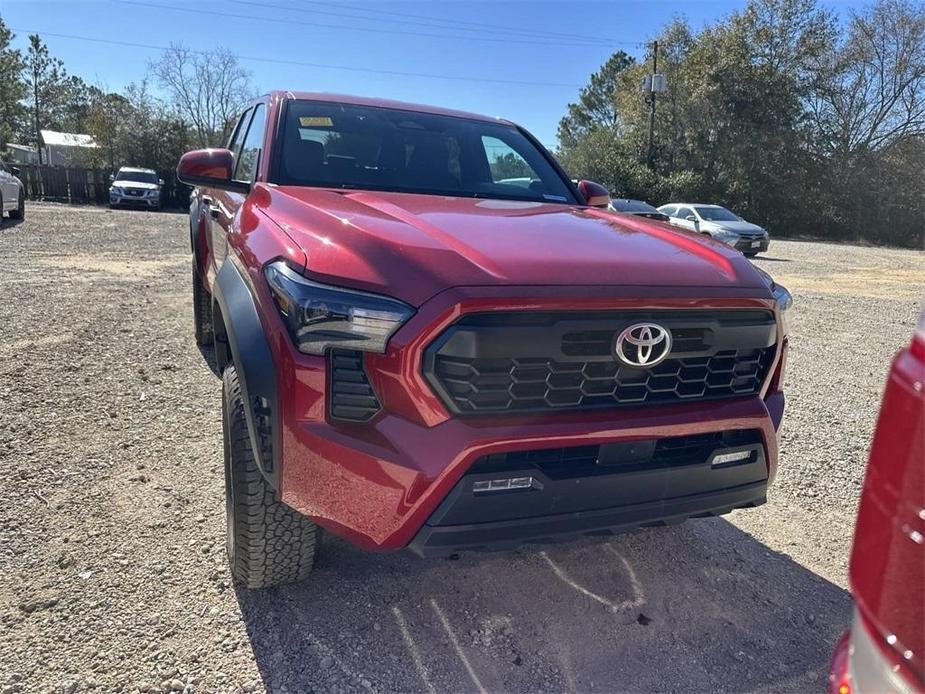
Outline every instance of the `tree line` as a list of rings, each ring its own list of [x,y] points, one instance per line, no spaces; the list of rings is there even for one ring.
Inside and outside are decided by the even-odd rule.
[[[654,150],[651,166],[646,165],[649,107],[642,99],[641,82],[652,66],[618,51],[594,74],[559,123],[560,159],[571,174],[604,182],[615,196],[647,199],[656,205],[674,201],[718,202],[781,236],[799,236],[922,247],[925,236],[925,3],[908,0],[880,0],[842,21],[814,0],[750,0],[744,9],[698,31],[681,18],[671,21],[659,34],[658,71],[667,76],[669,91],[657,97]]]
[[[658,96],[652,159],[647,163],[649,114],[639,86],[650,65],[618,50],[591,77],[558,125],[559,158],[572,176],[601,181],[615,196],[641,198],[656,204],[677,200],[722,203],[780,236],[801,236],[922,247],[925,236],[925,4],[920,0],[879,0],[843,21],[814,0],[749,0],[744,9],[697,31],[682,19],[674,19],[659,33],[659,71],[667,76],[669,92]],[[40,129],[90,134],[100,147],[82,152],[83,165],[114,168],[129,164],[169,172],[187,149],[218,145],[227,140],[234,116],[256,92],[250,75],[227,49],[199,51],[176,44],[151,61],[143,78],[118,92],[70,74],[37,35],[31,35],[26,50],[12,49],[13,35],[0,16],[0,156],[9,142],[36,146]],[[510,176],[526,175],[511,162],[496,162]]]
[[[53,56],[39,35],[29,35],[25,51],[12,48],[13,34],[0,17],[0,156],[9,142],[36,147],[41,129],[91,135],[99,146],[95,149],[80,149],[78,165],[115,169],[122,165],[138,166],[163,171],[173,170],[182,153],[192,148],[216,146],[226,141],[234,118],[256,93],[249,73],[241,67],[236,57],[224,48],[198,52],[176,43],[150,63],[142,79],[127,86],[121,91],[112,91],[101,85],[89,84],[78,76],[69,73],[61,60]]]

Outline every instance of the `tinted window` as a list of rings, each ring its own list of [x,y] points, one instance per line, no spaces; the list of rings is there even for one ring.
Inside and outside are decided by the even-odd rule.
[[[617,199],[612,201],[614,208],[623,212],[645,212],[647,213],[658,212],[658,210],[644,201],[624,199]]]
[[[739,217],[734,214],[730,211],[724,208],[718,207],[697,207],[696,209],[702,219],[713,221],[739,221]]]
[[[158,178],[156,174],[152,172],[134,171],[128,171],[120,170],[115,177],[115,181],[136,182],[155,184],[158,184]]]
[[[666,206],[660,207],[660,211],[664,214],[671,216],[675,216],[676,212],[677,206],[673,205]]]
[[[504,198],[573,204],[577,202],[566,183],[538,148],[516,128],[502,123],[392,109],[322,102],[292,101],[288,106],[282,141],[279,183],[285,184],[491,198]]]
[[[693,210],[689,208],[685,207],[680,207],[675,215],[677,218],[686,219],[689,217],[694,217],[696,220],[696,215],[694,215]]]
[[[265,108],[263,104],[259,104],[255,107],[253,117],[237,158],[234,176],[235,180],[253,182],[255,176],[260,153],[263,143],[265,120]]]

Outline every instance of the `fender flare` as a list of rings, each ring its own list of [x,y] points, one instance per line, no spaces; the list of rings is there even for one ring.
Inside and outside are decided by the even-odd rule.
[[[224,262],[213,284],[213,299],[220,314],[220,320],[216,322],[216,341],[226,341],[230,358],[236,370],[245,406],[245,415],[252,448],[258,468],[274,490],[278,489],[281,446],[279,407],[276,370],[271,349],[266,337],[251,290],[241,273],[232,261]]]
[[[194,209],[191,209],[190,220],[190,244],[195,270],[200,277],[204,277],[206,272],[208,257],[203,257],[203,253],[208,254],[208,245],[204,242],[205,230],[203,215],[201,209],[197,204]]]

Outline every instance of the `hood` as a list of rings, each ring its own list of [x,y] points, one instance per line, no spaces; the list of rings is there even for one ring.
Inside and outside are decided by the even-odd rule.
[[[737,233],[763,233],[764,229],[758,225],[744,221],[722,221],[714,222],[704,221],[701,225],[711,228],[727,230]]]
[[[156,190],[161,187],[157,184],[133,181],[117,181],[119,180],[111,182],[111,187],[117,187],[125,189]]]
[[[306,274],[319,281],[390,295],[416,306],[449,287],[506,285],[535,286],[585,286],[766,287],[761,277],[741,253],[701,235],[685,232],[660,222],[583,207],[558,204],[397,193],[347,191],[300,187],[261,187],[267,194],[253,197],[257,205],[281,227],[306,254]]]

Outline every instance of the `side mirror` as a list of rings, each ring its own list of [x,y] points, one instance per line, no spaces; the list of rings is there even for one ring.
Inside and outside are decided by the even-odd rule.
[[[19,177],[21,174],[21,170],[19,167],[11,166],[10,170],[13,176]]]
[[[697,219],[694,215],[688,215],[686,218],[687,221],[691,221],[692,222],[697,223],[698,220]]]
[[[110,174],[109,176],[109,180],[110,182],[114,182],[115,178],[114,174]]]
[[[158,185],[160,186],[164,186],[165,184],[165,183],[164,179],[159,178],[158,181]]]
[[[204,187],[230,191],[246,194],[250,189],[250,184],[233,180],[234,156],[229,149],[202,149],[188,152],[182,156],[177,168],[177,177],[181,182],[194,187]]]
[[[586,180],[582,180],[576,185],[580,194],[584,199],[586,205],[594,207],[605,208],[610,204],[610,195],[608,190],[603,186],[597,183]]]

